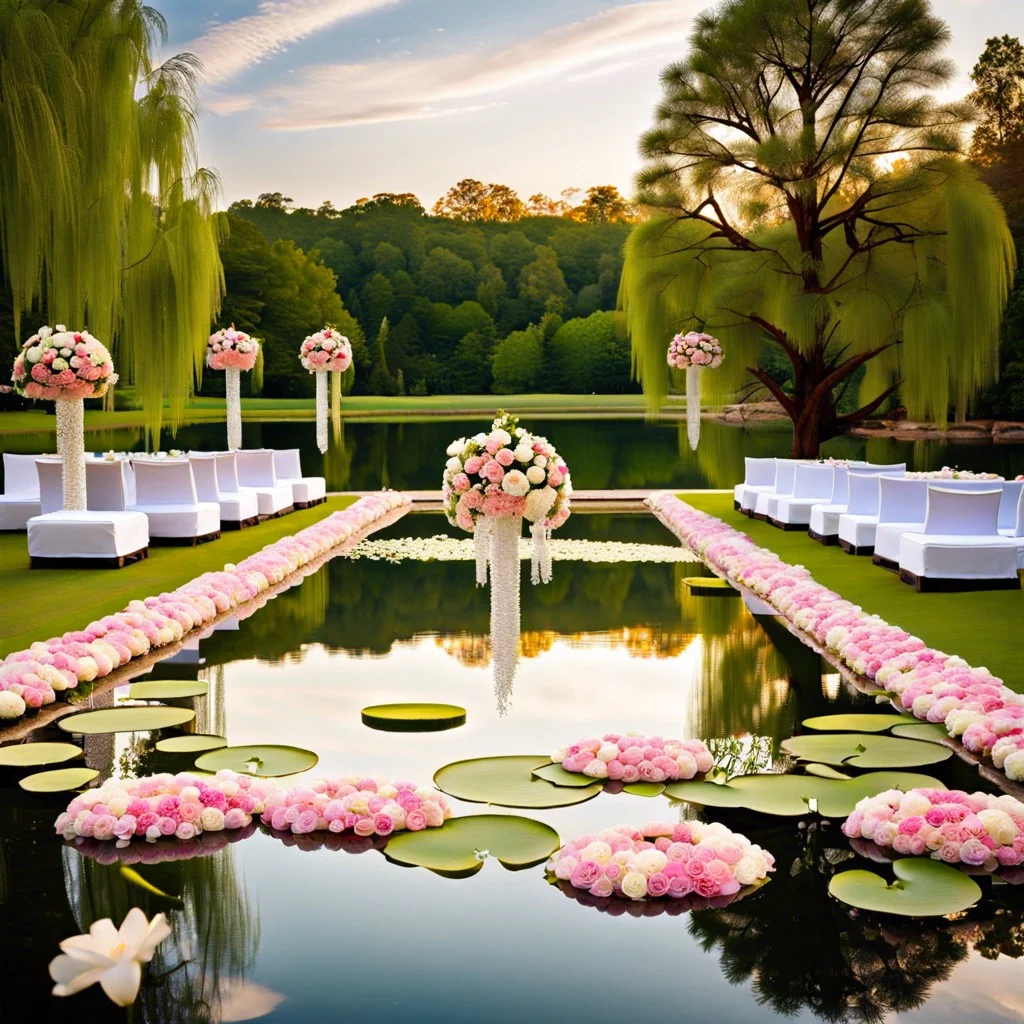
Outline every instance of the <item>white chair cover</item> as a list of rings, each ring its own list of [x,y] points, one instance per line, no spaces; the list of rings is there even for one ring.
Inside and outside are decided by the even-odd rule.
[[[1002,488],[988,489],[975,493],[939,486],[929,486],[924,535],[993,536],[998,535],[998,522],[999,506],[1002,499]]]
[[[774,482],[776,460],[772,458],[759,458],[745,457],[744,462],[745,475],[743,481],[734,487],[734,503],[741,507],[744,486],[770,488]]]
[[[832,543],[838,536],[838,522],[840,514],[846,511],[848,496],[848,480],[851,467],[835,466],[834,471],[832,493],[826,501],[814,504],[811,509],[809,521],[809,532],[814,538],[826,543]]]
[[[789,460],[777,459],[774,483],[771,490],[758,492],[754,506],[754,515],[761,518],[773,518],[779,496],[792,495],[795,482],[796,460]]]
[[[255,494],[243,494],[236,491],[225,491],[220,488],[221,469],[220,462],[222,456],[210,455],[198,455],[190,453],[189,462],[193,472],[198,497],[201,501],[216,502],[220,509],[220,519],[222,524],[236,526],[258,517],[258,500]],[[234,455],[223,457],[229,465],[225,465],[223,475],[233,482],[235,478],[234,465]]]
[[[4,479],[4,492],[0,497],[0,531],[24,531],[27,527],[28,518],[41,514],[41,502],[38,476],[35,464],[36,456],[3,453]]]
[[[765,464],[759,471],[759,478],[764,479],[763,483],[754,484],[745,482],[740,488],[739,502],[741,511],[747,514],[753,514],[758,494],[773,491],[778,462],[787,460],[773,459],[764,460]],[[763,478],[760,476],[763,472]]]
[[[86,459],[87,509],[91,511],[124,511],[132,502],[129,497],[126,475],[129,465],[125,460],[110,461],[91,459]]]
[[[893,464],[879,464],[865,463],[856,468],[886,474],[894,473],[898,475],[906,474],[907,466],[904,462]]]
[[[323,476],[313,477],[303,476],[302,473],[299,448],[293,449],[274,449],[273,454],[275,473],[278,484],[286,483],[291,486],[293,494],[293,503],[298,506],[306,506],[324,499],[326,495],[326,482]]]
[[[278,482],[275,471],[273,451],[269,449],[258,449],[250,450],[240,449],[235,452],[239,489],[243,493],[255,494],[258,500],[259,514],[263,518],[292,510],[294,506],[293,490],[290,484]]]
[[[187,540],[210,536],[220,531],[220,506],[215,502],[199,502],[190,463],[184,459],[135,460],[137,500],[132,509],[144,512],[150,520],[150,536],[156,538]]]
[[[59,459],[51,458],[38,458],[36,462],[41,504],[41,514],[46,515],[63,509],[62,463]]]
[[[139,553],[149,546],[147,515],[132,511],[87,511],[61,510],[34,517],[28,521],[28,553],[31,558],[64,559],[111,559]]]
[[[789,526],[804,526],[809,525],[812,507],[830,496],[834,488],[834,468],[830,465],[811,463],[799,463],[796,468],[794,482],[794,492],[792,497],[778,496],[776,500],[776,513],[772,521],[778,525]]]
[[[849,552],[872,554],[879,515],[880,487],[879,479],[883,476],[905,476],[905,469],[899,467],[883,470],[873,467],[869,470],[850,471],[848,475],[848,496],[846,510],[838,516],[838,535],[840,544]]]
[[[1016,525],[1021,494],[1024,490],[1024,480],[1002,481],[1002,498],[999,509],[998,525],[1000,530],[1013,530]]]

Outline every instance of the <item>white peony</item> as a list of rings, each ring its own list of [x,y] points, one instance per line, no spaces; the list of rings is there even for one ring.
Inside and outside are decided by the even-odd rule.
[[[453,456],[446,461],[446,468],[453,476],[461,472],[463,468],[463,464],[459,458]]]
[[[455,456],[459,455],[466,443],[466,438],[460,438],[460,439],[453,441],[446,450],[446,454],[449,456]]]
[[[765,866],[762,857],[752,854],[748,854],[740,859],[735,865],[734,872],[736,880],[743,886],[752,884],[765,874]]]
[[[557,499],[557,493],[553,488],[544,487],[531,490],[526,497],[524,512],[524,518],[531,522],[537,522],[543,520],[548,514]]]
[[[635,869],[648,877],[663,870],[667,863],[667,857],[662,851],[655,849],[646,849],[635,855],[634,862]]]
[[[530,483],[535,486],[542,484],[545,480],[546,476],[545,470],[540,467],[531,465],[526,471],[526,476]]]
[[[0,691],[0,719],[12,719],[21,717],[25,714],[26,706],[22,697],[10,691]]]
[[[499,428],[492,430],[489,439],[495,441],[503,447],[508,446],[512,439],[511,435],[506,430]]]
[[[533,460],[533,464],[544,469],[547,465],[547,458],[542,455],[537,455]]]
[[[531,445],[527,444],[519,444],[514,450],[514,455],[517,461],[523,463],[530,463],[533,458],[533,450]]]
[[[530,489],[530,484],[527,475],[518,470],[511,470],[505,474],[501,482],[502,489],[509,494],[518,497],[526,496]]]
[[[621,886],[623,894],[630,899],[639,900],[644,898],[647,894],[647,879],[644,874],[637,871],[630,871],[623,876]]]
[[[597,752],[597,757],[606,763],[618,757],[620,751],[616,743],[603,743]]]

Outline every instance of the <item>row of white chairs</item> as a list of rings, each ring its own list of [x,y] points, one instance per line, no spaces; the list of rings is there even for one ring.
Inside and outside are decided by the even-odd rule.
[[[896,572],[919,590],[942,586],[963,589],[979,587],[1020,587],[1019,570],[1024,568],[1024,481],[907,478],[905,464],[875,465],[860,463],[845,466],[787,460],[746,459],[746,480],[734,489],[734,504],[739,510],[784,529],[807,529],[811,538],[825,544],[837,543],[851,555],[872,555],[874,563]]]

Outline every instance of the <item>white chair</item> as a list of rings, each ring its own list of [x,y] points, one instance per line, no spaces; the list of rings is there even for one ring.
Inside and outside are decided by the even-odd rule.
[[[42,514],[38,475],[35,466],[36,456],[3,453],[4,481],[4,491],[0,498],[0,532],[22,532],[26,530],[29,518]]]
[[[804,530],[809,527],[812,507],[830,497],[833,491],[835,469],[831,464],[801,463],[796,465],[793,496],[780,496],[776,499],[774,516],[770,520],[772,524],[784,530]]]
[[[998,534],[999,508],[1003,493],[1001,487],[985,491],[970,491],[932,486],[928,490],[928,502],[924,531],[915,533],[904,533],[900,539],[899,570],[901,579],[914,585],[918,591],[929,590],[1020,589],[1017,540]]]
[[[62,463],[59,458],[46,457],[35,460],[40,496],[41,514],[46,515],[63,509]]]
[[[218,455],[199,455],[190,453],[188,459],[195,482],[197,495],[200,501],[217,503],[220,510],[220,523],[222,529],[235,530],[258,524],[258,500],[255,494],[244,494],[237,491],[237,483],[233,491],[221,490]],[[232,467],[230,480],[234,480],[234,462],[232,457],[231,462]]]
[[[777,459],[774,482],[771,490],[757,492],[752,514],[753,518],[768,522],[775,509],[778,497],[792,495],[795,481],[796,460]]]
[[[243,493],[255,494],[258,499],[259,516],[261,520],[277,517],[294,511],[294,499],[291,484],[283,484],[278,481],[275,473],[273,451],[269,449],[258,449],[250,450],[240,449],[235,451],[239,489]]]
[[[838,543],[847,553],[855,555],[873,555],[875,534],[878,518],[880,493],[879,478],[883,476],[905,476],[905,469],[881,472],[873,467],[867,470],[851,471],[848,475],[848,494],[846,510],[838,516]]]
[[[770,491],[774,485],[776,458],[758,458],[746,457],[744,461],[745,471],[744,481],[734,487],[734,506],[735,510],[750,511],[756,501],[756,494],[761,491]]]
[[[1003,493],[999,508],[998,525],[999,532],[1008,536],[1015,536],[1018,519],[1021,495],[1024,490],[1024,480],[1010,480],[1002,482]]]
[[[1014,540],[1016,546],[1018,570],[1024,569],[1024,485],[1019,492],[1014,526],[1012,530],[1001,528],[999,533]]]
[[[133,460],[136,482],[136,501],[131,510],[143,512],[149,519],[150,535],[154,543],[185,545],[192,545],[218,539],[220,535],[220,507],[216,502],[199,502],[191,468],[187,460],[155,460],[140,459]]]
[[[273,449],[275,475],[279,484],[289,484],[292,488],[295,509],[304,509],[326,502],[326,482],[323,476],[303,476],[302,472],[299,449]]]
[[[92,459],[86,459],[86,478],[87,508],[91,511],[124,511],[134,504],[135,493],[134,476],[127,460],[117,460],[111,461]],[[132,472],[132,480],[127,478]]]
[[[833,487],[828,500],[813,505],[810,512],[808,537],[824,545],[838,544],[838,525],[839,515],[846,511],[848,496],[848,477],[851,467],[835,466],[833,476]]]

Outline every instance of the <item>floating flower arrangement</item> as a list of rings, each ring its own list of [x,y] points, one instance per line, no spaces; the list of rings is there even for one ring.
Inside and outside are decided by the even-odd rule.
[[[583,774],[595,779],[608,779],[627,783],[687,780],[710,771],[714,764],[713,755],[701,740],[666,740],[659,736],[645,737],[630,733],[624,734],[609,733],[600,738],[585,738],[572,745],[557,748],[551,755],[552,762],[560,763],[566,771]]]

